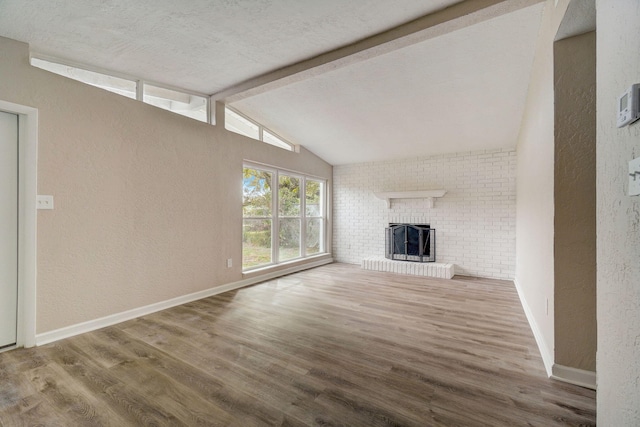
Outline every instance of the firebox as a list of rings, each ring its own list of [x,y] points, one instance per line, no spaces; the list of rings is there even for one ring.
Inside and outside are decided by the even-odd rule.
[[[417,262],[435,262],[436,258],[435,241],[435,229],[431,228],[428,224],[402,224],[392,223],[385,230],[385,235],[386,251],[385,255],[387,259]]]

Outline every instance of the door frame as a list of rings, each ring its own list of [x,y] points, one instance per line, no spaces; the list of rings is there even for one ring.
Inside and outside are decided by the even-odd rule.
[[[37,208],[36,204],[37,192],[37,148],[38,126],[38,109],[0,100],[0,111],[18,115],[18,205],[18,277],[17,338],[16,347],[31,347],[35,345],[36,325],[36,250]]]

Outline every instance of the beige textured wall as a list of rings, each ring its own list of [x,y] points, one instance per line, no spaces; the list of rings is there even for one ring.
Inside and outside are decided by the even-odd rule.
[[[532,317],[542,354],[548,369],[553,362],[554,340],[554,260],[553,255],[554,235],[554,110],[553,75],[553,41],[568,4],[568,0],[559,0],[557,7],[554,0],[548,0],[545,5],[530,82],[527,100],[517,147],[518,155],[516,225],[516,281]]]
[[[597,409],[598,426],[640,426],[640,196],[628,197],[628,161],[640,156],[640,121],[618,130],[615,114],[618,96],[632,84],[640,82],[640,3],[636,0],[597,0],[597,12],[597,234],[598,238],[597,257],[598,268],[597,277],[598,353],[597,363],[598,381]]]
[[[554,244],[555,288],[555,364],[595,372],[596,364],[596,215],[596,192],[595,187],[596,169],[596,44],[595,31],[556,42],[554,54],[555,84],[555,174],[554,182],[555,236]]]
[[[28,45],[0,37],[0,99],[39,108],[38,193],[55,195],[55,210],[38,212],[37,285],[37,333],[42,333],[228,283],[241,280],[241,176],[243,158],[331,179],[332,167],[306,150],[298,155],[120,96],[31,67],[28,62]],[[234,268],[226,268],[226,258],[233,258]]]

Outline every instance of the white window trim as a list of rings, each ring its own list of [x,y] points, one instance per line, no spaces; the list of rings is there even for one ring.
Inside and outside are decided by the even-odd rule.
[[[243,164],[243,169],[248,168],[269,172],[273,174],[272,182],[277,183],[277,187],[271,189],[272,205],[272,217],[242,217],[244,223],[244,219],[269,219],[272,221],[271,226],[271,262],[247,268],[242,268],[242,273],[247,273],[263,269],[274,266],[281,265],[328,254],[327,247],[327,220],[328,222],[327,201],[327,179],[289,170],[246,161]],[[300,201],[300,216],[294,217],[281,217],[279,214],[279,205],[278,194],[280,174],[293,177],[300,179],[301,192]],[[279,224],[280,218],[291,218],[300,219],[300,256],[282,261],[279,258]],[[306,180],[316,181],[322,183],[321,206],[321,216],[306,216]],[[306,219],[321,219],[321,234],[320,251],[309,256],[306,252]]]
[[[225,108],[244,119],[258,127],[258,131],[259,135],[257,140],[264,142],[272,146],[279,148],[286,149],[269,143],[264,141],[264,131],[266,131],[270,134],[279,139],[291,148],[288,151],[299,153],[299,146],[289,141],[267,127],[252,119],[241,112],[230,106],[225,104]],[[242,134],[247,137],[253,139],[252,137]]]
[[[76,68],[82,70],[130,81],[136,85],[135,100],[146,103],[144,100],[144,86],[146,85],[177,92],[188,95],[204,98],[206,111],[205,120],[199,120],[172,110],[166,109],[164,110],[205,123],[215,125],[215,119],[214,108],[216,100],[210,95],[188,90],[178,87],[164,84],[156,81],[143,79],[139,77],[77,62],[59,58],[35,52],[30,52],[30,65],[32,59],[36,59],[60,65]],[[258,127],[258,140],[275,147],[296,153],[300,153],[300,146],[291,142],[269,128],[261,124],[235,109],[225,104],[225,109],[228,109]],[[265,131],[281,141],[290,148],[289,149],[268,143],[264,139],[264,133]],[[158,108],[165,109],[149,103],[146,105],[152,105]],[[96,87],[100,87],[89,83],[84,83]],[[110,90],[102,88],[104,90]]]
[[[205,99],[207,112],[206,120],[204,122],[211,124],[211,118],[209,112],[211,109],[211,96],[206,94],[201,93],[157,82],[140,78],[140,77],[101,68],[73,61],[58,58],[35,52],[30,52],[30,65],[32,59],[36,59],[79,69],[117,78],[130,81],[136,84],[136,100],[144,103],[144,85],[147,85],[182,93],[188,95],[201,97]],[[165,110],[176,114],[180,114],[170,110]]]

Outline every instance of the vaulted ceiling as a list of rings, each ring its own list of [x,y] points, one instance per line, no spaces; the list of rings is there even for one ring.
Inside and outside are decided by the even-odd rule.
[[[247,114],[290,141],[300,144],[334,165],[454,152],[515,147],[524,107],[543,6],[541,0],[320,0],[194,0],[186,1],[164,0],[0,0],[0,35],[29,43],[33,52],[210,95]]]

